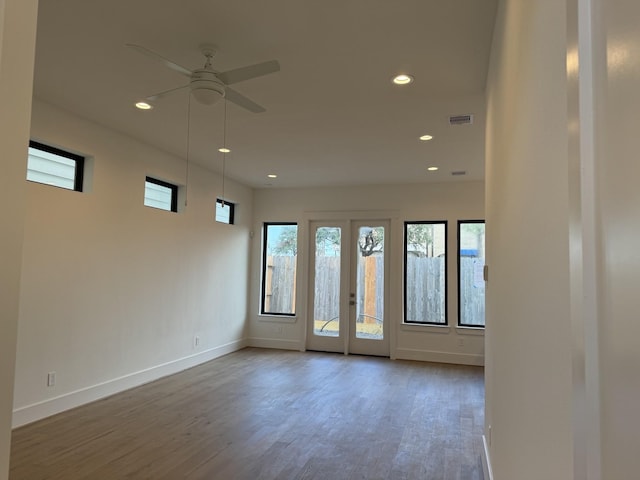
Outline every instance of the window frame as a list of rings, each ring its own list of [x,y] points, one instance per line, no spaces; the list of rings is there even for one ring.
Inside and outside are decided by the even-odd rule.
[[[268,241],[268,230],[270,226],[296,226],[296,242],[298,242],[299,226],[297,222],[264,222],[262,230],[262,250],[261,273],[261,284],[260,315],[265,316],[274,316],[286,318],[296,317],[295,304],[294,307],[294,311],[290,313],[286,312],[281,312],[265,311],[266,295],[266,291],[267,267],[266,263],[267,259]],[[292,288],[297,289],[297,275]],[[296,247],[296,262],[298,260]]]
[[[74,173],[74,188],[69,188],[59,185],[41,182],[27,178],[27,181],[31,182],[63,189],[65,190],[81,192],[83,191],[84,177],[85,157],[56,147],[32,140],[29,141],[28,147],[72,160],[75,164]]]
[[[216,222],[225,224],[234,225],[235,219],[235,208],[236,204],[220,198],[216,198],[216,213],[215,217]],[[218,220],[217,213],[217,206],[220,204],[224,208],[225,205],[230,207],[229,216],[229,221],[225,222],[225,221]]]
[[[474,220],[457,220],[457,255],[456,253],[457,260],[457,307],[458,311],[457,320],[457,327],[461,328],[480,329],[485,329],[486,325],[486,315],[483,325],[467,324],[462,324],[462,314],[461,275],[461,228],[462,224],[481,224],[485,225],[485,236],[486,234],[486,221],[483,219],[478,219]]]
[[[150,183],[171,189],[171,203],[170,210],[165,209],[144,204],[143,205],[149,208],[153,208],[157,210],[168,211],[175,213],[177,213],[178,195],[178,186],[176,185],[147,175],[145,178],[145,191],[146,189],[146,182]]]
[[[444,327],[449,327],[448,308],[448,220],[420,220],[418,221],[405,221],[403,228],[403,324],[408,325],[418,325]],[[444,229],[444,297],[443,302],[444,318],[444,322],[407,320],[407,278],[408,272],[407,263],[408,257],[407,240],[408,236],[407,234],[409,225],[425,225],[443,225]]]

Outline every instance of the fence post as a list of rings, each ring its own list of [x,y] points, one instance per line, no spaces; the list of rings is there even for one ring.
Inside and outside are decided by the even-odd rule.
[[[296,289],[297,269],[297,256],[292,256],[294,257],[291,257],[293,264],[293,286],[291,310],[290,311],[294,313],[296,312],[295,307],[296,301],[297,287]]]
[[[266,261],[265,284],[264,288],[265,288],[264,296],[265,300],[264,309],[265,312],[270,312],[271,310],[272,287],[273,267],[273,256],[268,256]]]
[[[377,313],[376,276],[376,269],[377,265],[375,256],[369,256],[364,259],[365,278],[364,307],[364,323],[375,323],[375,318]]]

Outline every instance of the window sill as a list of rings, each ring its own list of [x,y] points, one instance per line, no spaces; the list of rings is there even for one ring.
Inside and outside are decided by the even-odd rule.
[[[421,332],[441,334],[449,334],[451,331],[451,327],[447,325],[420,324],[408,323],[403,323],[400,328],[404,331],[408,331]]]
[[[456,333],[459,335],[484,336],[485,332],[485,329],[480,327],[462,327],[458,326],[460,327],[456,327]]]
[[[297,316],[272,315],[266,314],[258,314],[258,320],[262,322],[279,323],[283,323],[292,324],[297,322]]]

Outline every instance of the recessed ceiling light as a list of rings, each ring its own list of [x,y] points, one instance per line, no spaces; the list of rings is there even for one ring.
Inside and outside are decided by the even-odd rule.
[[[277,175],[275,174],[268,174],[267,176],[270,178],[277,178]]]
[[[426,134],[421,136],[418,138],[422,141],[428,141],[433,139],[433,136]]]
[[[153,108],[153,106],[146,102],[140,101],[141,102],[137,102],[135,105],[138,109],[145,110],[149,110]]]
[[[440,167],[432,166],[427,168],[428,171],[437,171],[439,168]]]
[[[231,150],[225,147],[218,148],[219,152],[224,153],[230,153],[231,151]]]
[[[406,74],[401,74],[396,76],[392,79],[392,80],[394,84],[401,85],[405,85],[411,83],[415,79],[411,76]]]

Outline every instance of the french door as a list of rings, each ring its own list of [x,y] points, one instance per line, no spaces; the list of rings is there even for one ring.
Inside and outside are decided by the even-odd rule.
[[[310,278],[309,307],[307,333],[307,349],[312,350],[384,356],[389,356],[389,324],[387,320],[388,300],[388,280],[389,220],[366,221],[358,220],[342,220],[336,221],[310,222],[310,266],[309,270]]]

